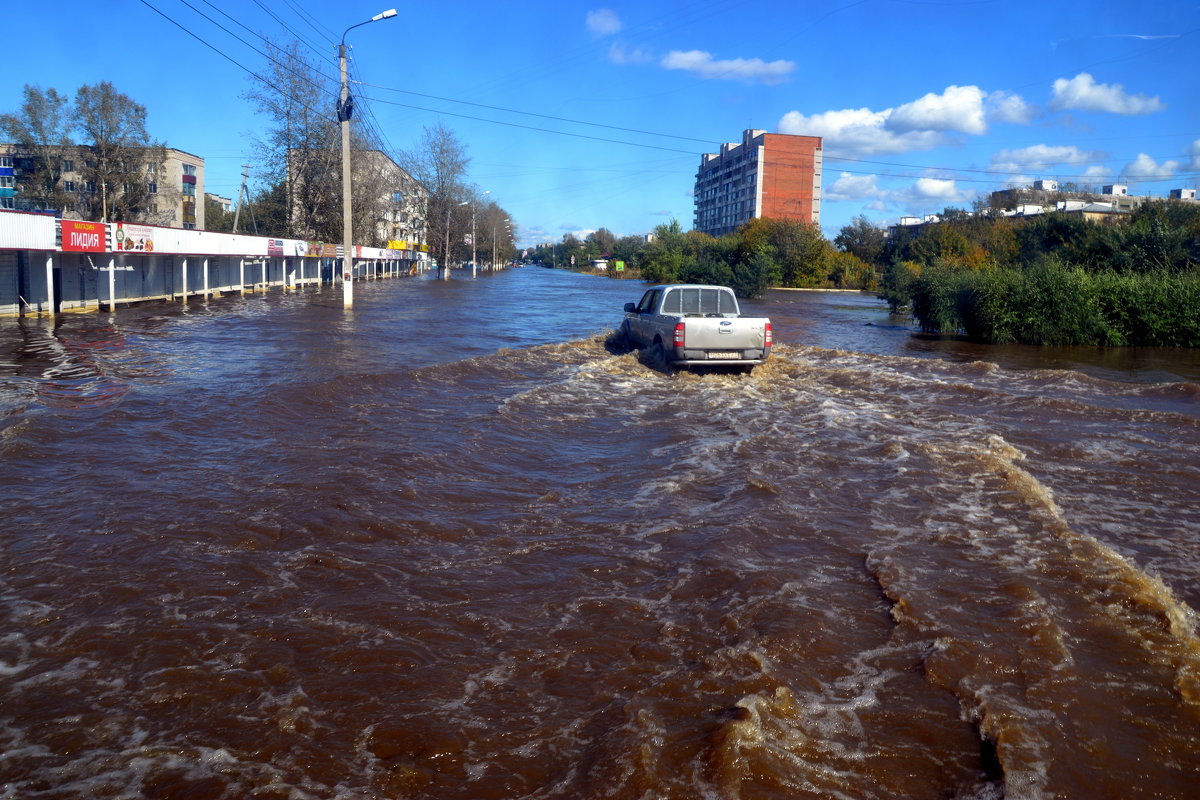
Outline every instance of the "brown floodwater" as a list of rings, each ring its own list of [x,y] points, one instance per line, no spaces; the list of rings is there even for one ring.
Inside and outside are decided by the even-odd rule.
[[[358,284],[353,312],[343,312],[338,288],[39,320],[0,320],[0,798],[756,798],[1195,798],[1200,779],[1200,362],[1193,352],[1003,349],[920,336],[866,295],[776,292],[749,307],[775,320],[776,355],[751,375],[659,373],[606,341],[640,284],[534,268],[445,281],[407,279]]]

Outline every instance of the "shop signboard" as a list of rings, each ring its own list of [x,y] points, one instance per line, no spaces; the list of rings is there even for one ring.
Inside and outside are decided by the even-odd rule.
[[[84,222],[64,219],[61,223],[62,240],[61,247],[62,251],[79,252],[107,252],[107,227],[105,223]]]
[[[114,231],[115,249],[122,252],[154,252],[154,229],[148,226],[128,224],[123,222],[116,222]]]

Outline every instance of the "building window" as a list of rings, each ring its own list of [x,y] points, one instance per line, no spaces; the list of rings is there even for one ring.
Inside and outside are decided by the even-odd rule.
[[[0,209],[4,209],[15,210],[15,197],[0,197]]]
[[[62,163],[62,168],[64,172],[74,172],[74,167],[73,160],[65,159]]]
[[[183,164],[183,175],[194,176],[197,174],[197,167],[193,165],[187,164]]]
[[[195,184],[186,183],[182,185],[182,192],[184,196],[193,197],[196,195]]]
[[[12,156],[0,156],[0,167],[5,167],[10,168],[14,167],[14,161]]]
[[[0,188],[4,188],[8,189],[15,188],[15,178],[11,175],[0,175]]]
[[[150,182],[148,185],[148,190],[149,194],[157,194],[157,182]]]
[[[86,191],[92,193],[96,191],[96,181],[87,181],[86,184]]]
[[[65,180],[64,183],[64,187],[66,192],[76,192],[76,182],[72,180]]]

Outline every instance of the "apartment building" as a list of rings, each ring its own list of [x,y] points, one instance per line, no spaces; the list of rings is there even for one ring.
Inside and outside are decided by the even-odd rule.
[[[822,180],[823,148],[821,137],[773,134],[761,130],[749,129],[744,131],[741,143],[723,143],[719,153],[703,155],[696,178],[694,196],[695,210],[694,229],[715,236],[731,233],[749,220],[760,217],[808,222],[819,225]]]
[[[382,204],[383,213],[377,223],[378,238],[393,249],[417,251],[427,244],[427,226],[428,190],[383,152],[372,150],[360,152],[357,156],[365,163],[360,163],[359,171],[367,170],[376,174],[387,197]]]
[[[367,244],[399,250],[423,251],[427,242],[428,190],[381,150],[354,150],[353,155],[353,196],[354,236]],[[339,150],[293,149],[289,154],[289,187],[291,206],[289,226],[297,235],[312,238],[337,237],[342,229],[340,183],[331,184],[328,176],[340,177],[341,157]]]
[[[152,149],[146,149],[147,159],[138,178],[138,185],[101,186],[91,177],[95,171],[95,153],[87,145],[72,145],[54,152],[52,169],[60,176],[51,190],[39,184],[38,177],[46,169],[41,156],[13,144],[0,144],[0,208],[48,213],[63,217],[93,221],[115,221],[113,210],[119,208],[122,197],[135,193],[141,198],[128,221],[189,229],[204,229],[204,205],[196,200],[203,197],[204,175],[204,159],[174,148],[163,148],[163,161],[158,162]]]

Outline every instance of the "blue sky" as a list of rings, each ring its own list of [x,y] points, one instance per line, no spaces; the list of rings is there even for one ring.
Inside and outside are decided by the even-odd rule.
[[[246,99],[251,71],[265,71],[260,35],[304,41],[336,81],[336,45],[345,29],[395,5],[399,15],[350,31],[358,119],[370,119],[392,151],[412,149],[426,126],[441,123],[453,130],[470,154],[470,180],[515,216],[523,246],[606,227],[619,235],[642,234],[674,217],[690,229],[693,216],[692,185],[701,155],[753,128],[825,137],[823,228],[830,237],[860,213],[880,224],[971,202],[993,190],[1043,177],[1089,184],[1125,183],[1135,195],[1200,185],[1200,0],[1041,0],[831,0],[822,3],[637,0],[407,3],[403,0],[61,0],[52,4],[6,3],[6,71],[0,83],[0,111],[18,111],[26,82],[72,94],[79,86],[106,80],[148,108],[151,136],[206,159],[206,191],[236,197],[243,163],[254,163],[252,140],[266,124]]]

